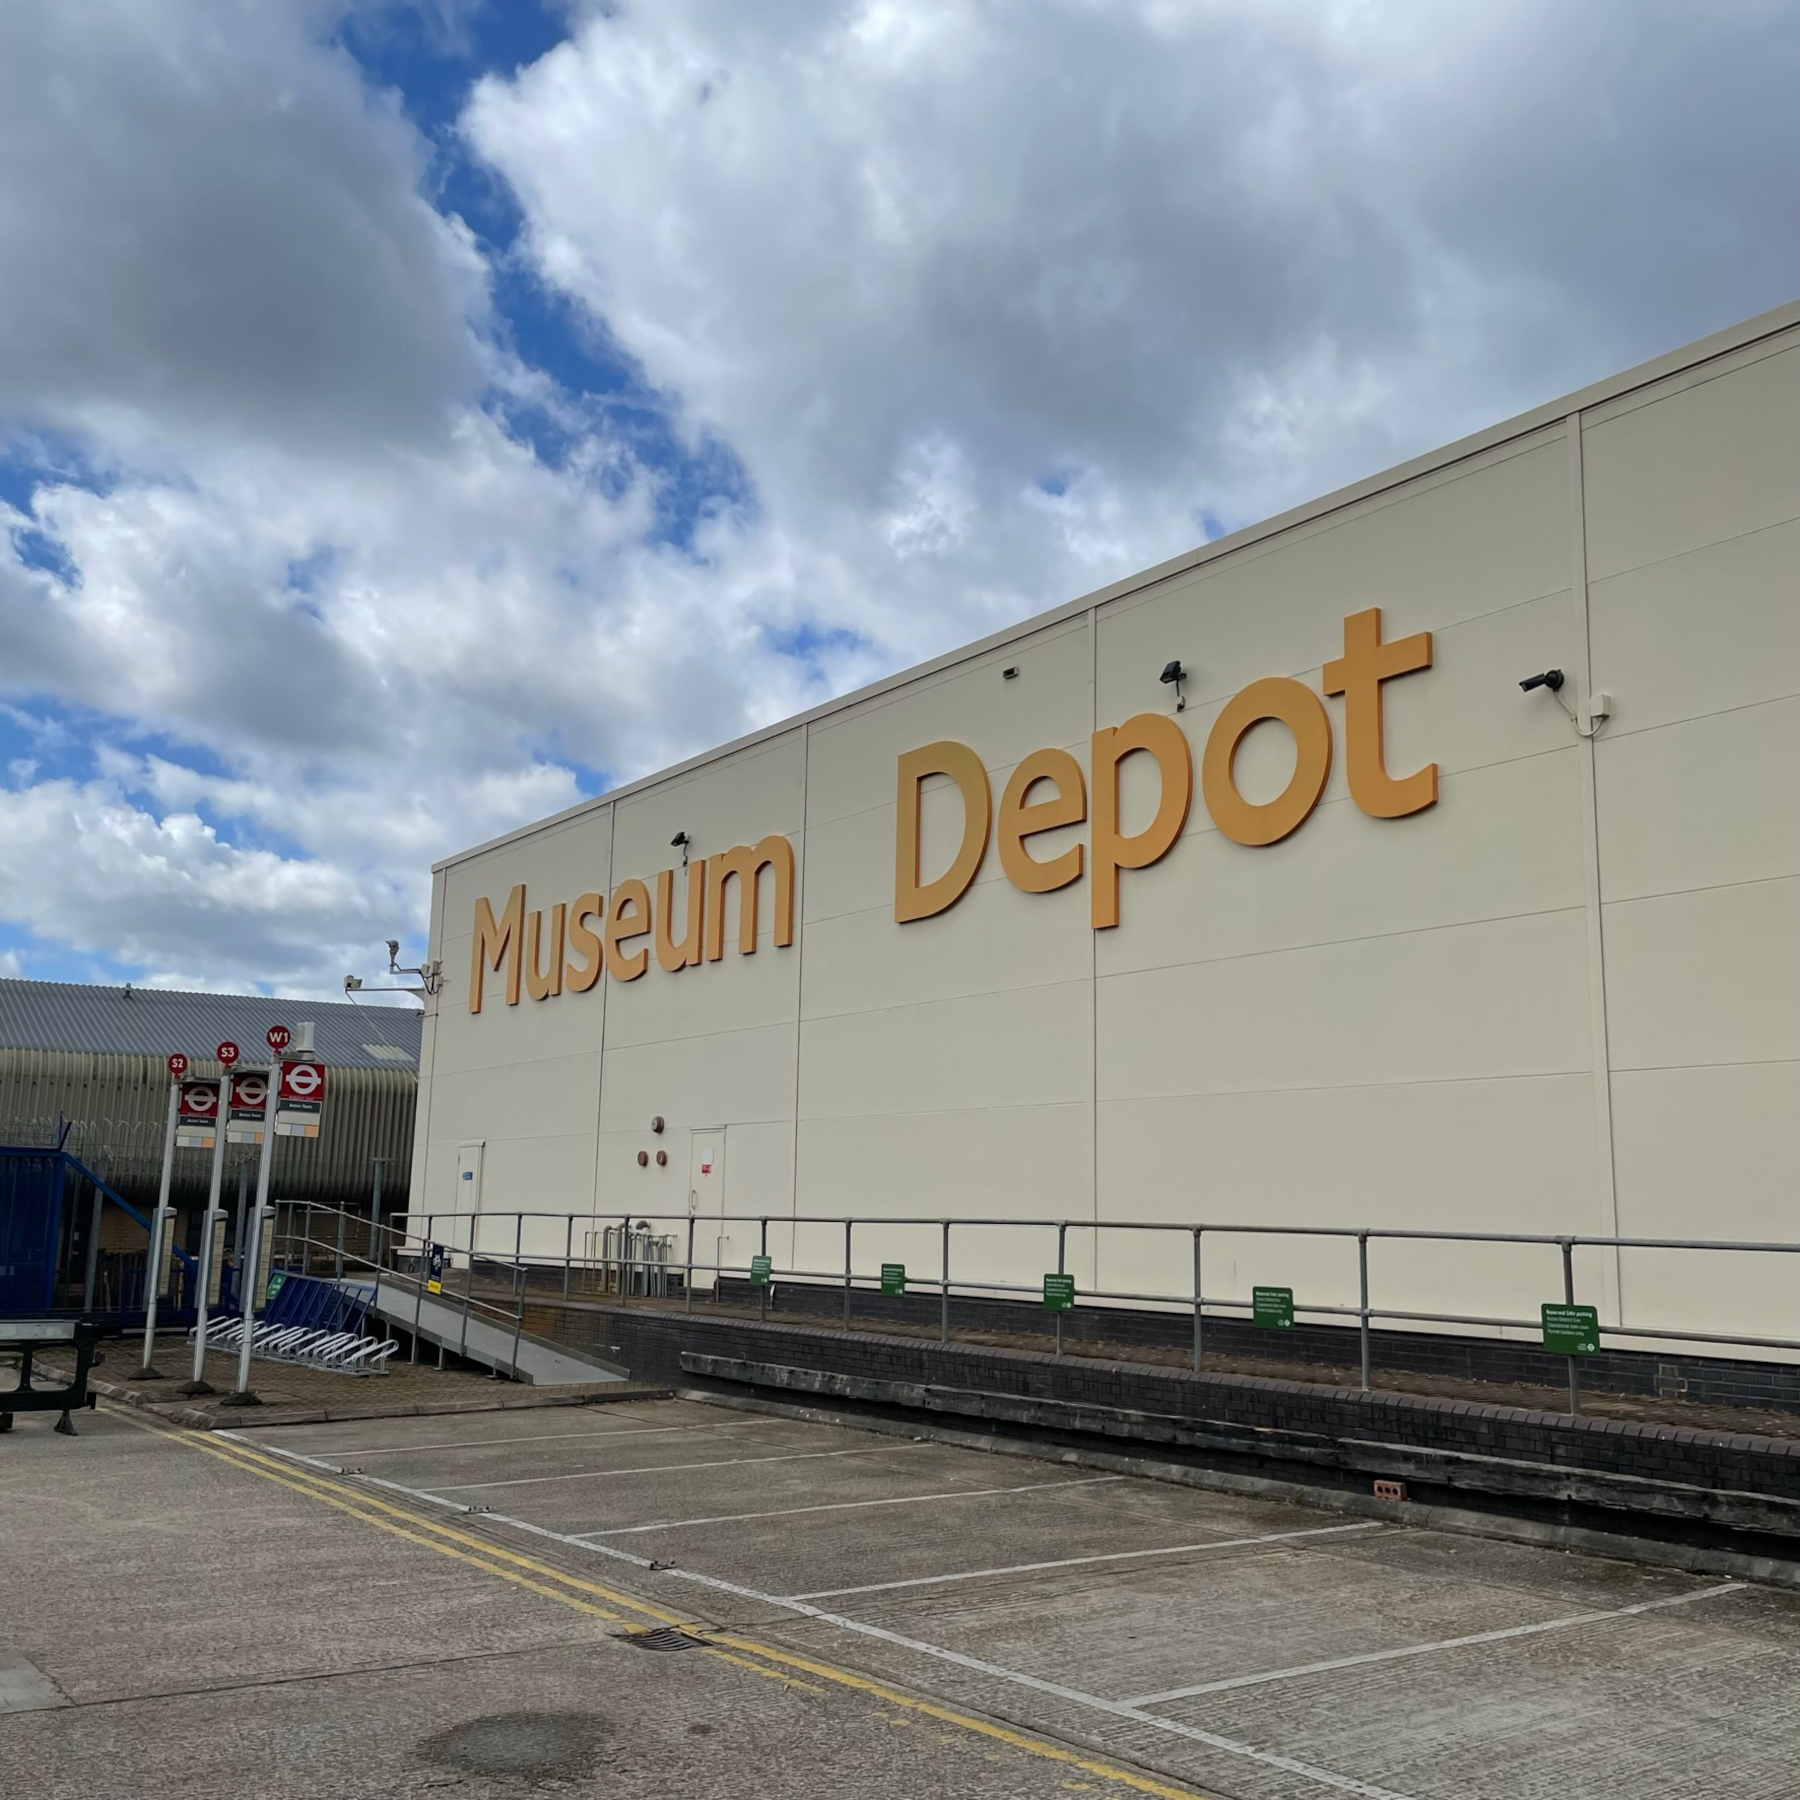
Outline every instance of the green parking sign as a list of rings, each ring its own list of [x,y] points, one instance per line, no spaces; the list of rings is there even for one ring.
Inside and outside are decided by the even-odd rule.
[[[752,1285],[763,1286],[769,1285],[772,1271],[772,1261],[769,1256],[760,1254],[752,1257],[750,1267],[749,1279]]]
[[[1541,1322],[1544,1348],[1553,1353],[1569,1355],[1595,1354],[1600,1350],[1598,1311],[1594,1306],[1562,1303],[1542,1303]]]
[[[1062,1273],[1046,1273],[1043,1278],[1043,1305],[1050,1310],[1067,1310],[1073,1307],[1075,1295],[1074,1276]]]
[[[1259,1328],[1290,1329],[1294,1326],[1294,1301],[1292,1288],[1255,1286],[1252,1295],[1252,1325]]]
[[[905,1265],[901,1263],[882,1263],[881,1268],[880,1291],[884,1296],[904,1295],[906,1291],[906,1274]]]

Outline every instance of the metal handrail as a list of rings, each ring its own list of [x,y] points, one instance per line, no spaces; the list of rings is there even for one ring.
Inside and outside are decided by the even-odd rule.
[[[908,1285],[939,1293],[939,1342],[949,1342],[950,1299],[956,1291],[968,1296],[1037,1295],[1034,1284],[984,1279],[954,1281],[949,1260],[955,1230],[1055,1231],[1058,1273],[1066,1269],[1069,1232],[1155,1232],[1180,1234],[1191,1241],[1194,1279],[1189,1293],[1088,1289],[1082,1299],[1127,1304],[1139,1309],[1193,1314],[1193,1369],[1202,1370],[1204,1317],[1208,1311],[1251,1312],[1251,1299],[1205,1295],[1201,1278],[1204,1240],[1237,1235],[1319,1238],[1357,1243],[1359,1304],[1295,1301],[1294,1315],[1358,1322],[1362,1387],[1370,1388],[1371,1323],[1452,1325],[1497,1330],[1537,1330],[1541,1320],[1376,1307],[1370,1303],[1368,1245],[1396,1241],[1535,1246],[1560,1251],[1564,1304],[1575,1303],[1575,1251],[1621,1249],[1800,1255],[1800,1243],[1531,1233],[1166,1221],[815,1214],[660,1213],[633,1209],[631,1213],[537,1211],[402,1214],[404,1224],[377,1227],[374,1267],[412,1255],[424,1258],[444,1226],[449,1257],[470,1266],[461,1294],[465,1320],[474,1308],[514,1325],[516,1354],[523,1316],[527,1269],[563,1267],[563,1297],[567,1299],[574,1268],[618,1270],[621,1299],[627,1297],[641,1268],[647,1293],[652,1274],[683,1273],[683,1307],[691,1313],[696,1276],[756,1276],[752,1263],[696,1254],[697,1227],[754,1226],[766,1268],[759,1283],[764,1317],[772,1280],[842,1287],[844,1322],[849,1324],[854,1293],[875,1289],[879,1278],[855,1266],[854,1236],[859,1227],[936,1232],[940,1240],[940,1271],[934,1276],[910,1275]],[[844,1233],[844,1260],[839,1268],[777,1267],[769,1253],[769,1228],[828,1227]],[[1800,1338],[1701,1331],[1621,1322],[1600,1327],[1610,1337],[1800,1352]],[[472,1296],[472,1265],[480,1260],[513,1271],[514,1305],[510,1313]],[[686,1227],[686,1254],[678,1258],[632,1256],[629,1249],[653,1223]],[[528,1221],[557,1221],[564,1226],[562,1257],[525,1250]],[[603,1235],[609,1253],[598,1259],[574,1251],[576,1221]],[[1570,1410],[1579,1410],[1578,1357],[1569,1356]],[[343,1216],[371,1225],[363,1215],[341,1215],[335,1254],[343,1268]],[[510,1225],[510,1248],[491,1248],[493,1235]],[[1062,1351],[1063,1319],[1055,1313],[1056,1349]],[[340,1210],[314,1204],[307,1212],[336,1213]],[[425,1286],[422,1269],[416,1283],[420,1297]]]

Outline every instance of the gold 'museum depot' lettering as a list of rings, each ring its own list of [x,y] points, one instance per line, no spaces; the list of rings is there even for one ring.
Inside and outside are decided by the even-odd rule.
[[[672,973],[725,954],[727,898],[736,893],[738,915],[737,951],[754,955],[760,928],[760,890],[763,871],[770,871],[773,896],[772,941],[779,948],[793,944],[794,868],[793,848],[785,837],[769,834],[752,847],[739,845],[688,866],[682,906],[675,899],[676,870],[657,874],[654,901],[648,884],[634,877],[618,881],[609,898],[591,890],[569,902],[527,912],[525,885],[514,885],[498,918],[487,896],[476,900],[468,1010],[481,1012],[486,972],[505,970],[505,1000],[509,1006],[520,1004],[522,984],[533,1000],[591,990],[604,974],[626,983],[645,974],[653,949],[659,967]]]
[[[992,830],[1004,874],[1022,891],[1040,893],[1067,886],[1083,873],[1083,845],[1040,861],[1027,847],[1027,838],[1088,819],[1090,801],[1078,762],[1064,749],[1037,750],[1020,762],[1007,782],[995,819],[986,770],[972,748],[946,739],[903,754],[897,761],[895,919],[904,923],[934,916],[952,906],[976,879]],[[1296,679],[1272,676],[1251,683],[1227,702],[1214,723],[1201,756],[1201,796],[1222,835],[1246,847],[1274,844],[1294,832],[1316,808],[1328,780],[1333,755],[1332,725],[1321,697]],[[1169,715],[1145,713],[1094,732],[1091,741],[1090,923],[1095,930],[1118,925],[1121,871],[1148,867],[1169,851],[1184,829],[1192,802],[1193,766],[1186,736]],[[1369,608],[1344,619],[1344,654],[1323,667],[1324,691],[1345,698],[1346,769],[1351,796],[1363,813],[1393,819],[1429,808],[1438,797],[1435,762],[1403,778],[1390,777],[1385,764],[1383,684],[1393,677],[1432,666],[1430,632],[1382,643],[1379,609]],[[1295,741],[1295,768],[1283,792],[1265,804],[1247,801],[1237,786],[1234,763],[1245,736],[1264,721],[1283,724]],[[922,792],[931,776],[947,776],[961,797],[963,829],[956,855],[942,875],[921,879]],[[1154,816],[1144,829],[1127,835],[1120,826],[1120,769],[1130,755],[1146,755],[1156,766],[1159,798]]]
[[[942,914],[969,890],[994,840],[1003,872],[1020,891],[1046,894],[1090,876],[1090,926],[1106,930],[1119,924],[1121,874],[1153,865],[1177,843],[1191,812],[1195,772],[1188,740],[1173,717],[1146,712],[1092,732],[1088,775],[1067,749],[1042,748],[1021,759],[1005,785],[996,815],[987,770],[974,748],[945,739],[900,754],[897,769],[893,916],[902,924]],[[770,835],[690,864],[679,902],[673,868],[657,873],[654,892],[641,878],[621,879],[609,897],[595,891],[527,913],[525,885],[514,885],[498,917],[484,895],[475,904],[469,1011],[481,1011],[486,973],[505,971],[505,1003],[590,991],[603,975],[627,983],[645,974],[652,956],[666,973],[724,958],[727,900],[736,892],[738,954],[754,955],[760,931],[763,871],[771,874],[773,944],[785,948],[793,943],[795,858],[787,837]],[[1273,845],[1297,830],[1319,804],[1334,758],[1332,724],[1321,696],[1292,677],[1268,677],[1252,682],[1224,703],[1200,757],[1200,792],[1221,835],[1245,847]],[[1395,778],[1385,767],[1383,684],[1433,664],[1429,631],[1383,643],[1378,608],[1345,617],[1343,655],[1323,665],[1323,692],[1344,698],[1345,767],[1351,798],[1369,816],[1392,820],[1429,808],[1437,799],[1437,764]],[[1295,765],[1284,791],[1266,803],[1245,800],[1234,775],[1237,754],[1248,733],[1266,721],[1282,724],[1295,741]],[[948,780],[961,803],[962,832],[955,852],[942,874],[922,879],[922,794],[933,776]],[[1129,833],[1121,823],[1121,770],[1132,756],[1146,757],[1157,773],[1157,803],[1149,823]],[[1090,841],[1040,858],[1029,843],[1041,834],[1086,822]]]

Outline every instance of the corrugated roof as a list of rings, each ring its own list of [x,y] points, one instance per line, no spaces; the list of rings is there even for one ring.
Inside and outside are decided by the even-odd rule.
[[[247,1064],[265,1055],[265,1032],[272,1024],[314,1021],[316,1054],[332,1068],[418,1066],[422,1015],[415,1007],[273,999],[261,996],[187,992],[140,987],[100,986],[0,978],[0,1049],[47,1050],[162,1057],[183,1050],[196,1064],[212,1060],[217,1043],[228,1038],[240,1044]]]

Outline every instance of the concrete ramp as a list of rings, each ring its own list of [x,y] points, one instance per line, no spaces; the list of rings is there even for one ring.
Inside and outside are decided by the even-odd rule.
[[[421,1344],[441,1345],[453,1353],[525,1383],[542,1386],[629,1380],[628,1372],[618,1366],[526,1334],[519,1335],[516,1348],[513,1326],[473,1311],[466,1318],[462,1307],[452,1298],[419,1294],[412,1286],[385,1278],[378,1281],[370,1310],[390,1328],[407,1333],[416,1331]]]

